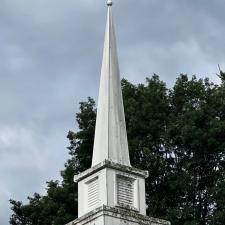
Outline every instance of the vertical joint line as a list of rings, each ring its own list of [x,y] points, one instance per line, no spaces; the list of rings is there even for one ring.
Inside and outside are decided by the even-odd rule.
[[[109,47],[108,52],[109,50],[108,55],[109,53],[108,61],[109,59],[108,64],[108,74],[109,78],[108,83],[108,105],[109,103],[108,108],[108,143],[107,156],[108,161],[109,159],[109,154],[110,142],[109,144],[110,140],[110,136],[109,138],[110,132],[109,133],[110,127],[110,109],[111,105],[110,98],[110,87],[111,71],[111,42],[110,34],[111,30],[111,9],[109,6],[109,13],[108,11],[109,20],[108,35]]]

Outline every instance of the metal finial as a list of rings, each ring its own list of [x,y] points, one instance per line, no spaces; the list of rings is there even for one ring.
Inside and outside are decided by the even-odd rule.
[[[113,3],[112,0],[107,0],[107,4],[108,6],[112,6]]]

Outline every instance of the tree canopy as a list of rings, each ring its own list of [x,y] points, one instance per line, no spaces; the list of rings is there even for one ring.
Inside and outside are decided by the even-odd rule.
[[[223,225],[225,220],[225,73],[220,71],[221,84],[217,85],[206,79],[198,79],[194,76],[189,79],[187,75],[182,74],[178,77],[174,86],[170,89],[156,74],[147,79],[145,84],[135,85],[126,80],[122,80],[122,86],[126,119],[130,156],[132,166],[149,171],[149,177],[146,181],[146,191],[147,213],[151,216],[170,220],[173,225]],[[47,193],[44,197],[36,193],[32,197],[28,197],[28,203],[24,205],[21,201],[10,200],[12,209],[10,224],[15,225],[60,225],[65,224],[77,217],[77,186],[73,181],[73,175],[90,168],[91,164],[93,145],[96,114],[96,104],[92,98],[88,98],[86,102],[80,102],[80,112],[76,114],[76,120],[80,129],[76,132],[70,130],[67,137],[70,143],[68,148],[70,157],[65,164],[65,168],[61,172],[63,182],[53,181],[47,182]]]

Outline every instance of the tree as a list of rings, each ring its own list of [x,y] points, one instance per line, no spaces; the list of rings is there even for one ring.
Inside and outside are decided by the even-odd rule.
[[[190,80],[187,75],[179,75],[173,88],[168,89],[156,74],[147,79],[145,84],[134,85],[126,80],[122,80],[122,85],[126,119],[131,162],[132,166],[149,171],[150,175],[146,181],[147,207],[148,215],[170,220],[173,225],[224,225],[225,211],[225,103],[225,87],[221,70],[221,86],[210,83],[208,79],[197,79],[194,75]],[[70,143],[69,149],[70,159],[65,163],[65,167],[61,174],[63,179],[62,183],[52,181],[47,183],[47,193],[44,197],[37,194],[28,198],[28,204],[11,200],[13,214],[9,222],[14,225],[45,225],[52,224],[57,225],[64,224],[74,219],[77,215],[77,185],[73,183],[73,176],[87,169],[91,166],[96,114],[96,106],[93,99],[88,98],[87,102],[80,102],[80,112],[75,115],[80,129],[76,132],[70,131],[67,136]]]
[[[168,91],[165,83],[161,82],[156,74],[150,79],[146,79],[146,85],[141,84],[136,86],[125,80],[122,81],[122,86],[123,90],[125,111],[128,134],[129,146],[131,158],[131,164],[135,167],[149,171],[149,176],[146,181],[146,187],[148,211],[152,216],[164,217],[166,213],[165,194],[165,189],[167,181],[167,177],[170,172],[169,163],[172,157],[169,157],[170,153],[166,147],[166,127],[168,123],[168,116],[170,109],[169,104]]]
[[[169,213],[176,215],[177,211],[182,212],[181,216],[176,216],[174,224],[194,224],[205,225],[210,223],[215,211],[215,207],[218,203],[219,198],[214,197],[217,191],[217,186],[224,181],[224,176],[225,138],[225,92],[224,88],[210,83],[208,79],[198,81],[194,75],[190,81],[186,75],[181,75],[178,79],[171,93],[171,105],[170,124],[168,128],[168,133],[174,153],[175,160],[174,177],[170,177],[179,182],[171,182],[175,189],[180,191],[179,199],[175,208],[170,208]]]

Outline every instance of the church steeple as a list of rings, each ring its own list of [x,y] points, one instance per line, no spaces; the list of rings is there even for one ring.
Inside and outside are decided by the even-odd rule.
[[[78,183],[78,218],[66,225],[115,225],[119,224],[146,225],[152,224],[157,225],[170,225],[169,222],[157,219],[146,217],[145,189],[145,180],[148,176],[148,171],[144,171],[131,167],[130,163],[128,147],[121,85],[115,34],[112,13],[112,0],[107,0],[108,12],[103,55],[97,116],[92,164],[91,168],[75,176],[74,181]]]
[[[102,64],[99,96],[98,103],[97,117],[95,135],[93,155],[92,166],[94,166],[106,160],[107,160],[124,165],[130,166],[129,152],[128,148],[126,126],[125,121],[123,101],[121,87],[119,67],[115,33],[112,12],[112,0],[107,0],[108,9],[107,22],[106,26],[105,39]]]

